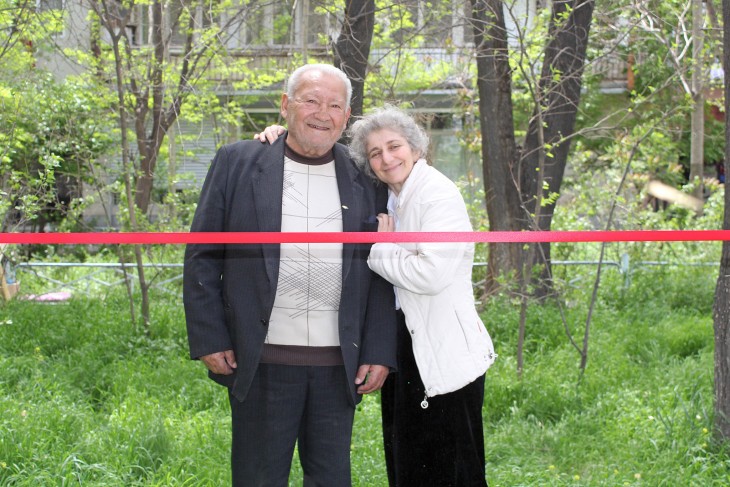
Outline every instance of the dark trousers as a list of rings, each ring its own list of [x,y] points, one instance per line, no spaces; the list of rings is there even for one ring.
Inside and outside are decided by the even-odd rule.
[[[260,364],[246,398],[242,403],[229,394],[232,417],[232,483],[234,487],[287,487],[295,445],[297,442],[300,461],[304,475],[303,487],[351,487],[350,458],[350,444],[353,424],[354,410],[349,401],[346,374],[343,366],[297,366]]]
[[[389,375],[381,393],[382,417],[386,463],[390,487],[486,487],[482,411],[484,392],[484,376],[454,392],[428,398],[428,408],[423,409],[424,389],[414,358],[411,339],[405,325],[403,314],[399,311],[398,356],[398,372]]]

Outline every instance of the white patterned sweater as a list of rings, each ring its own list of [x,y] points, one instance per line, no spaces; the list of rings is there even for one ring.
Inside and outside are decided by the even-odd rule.
[[[281,244],[280,265],[277,291],[265,344],[274,345],[316,347],[339,347],[338,316],[342,282],[342,243],[293,243]],[[311,164],[298,162],[285,156],[281,232],[342,232],[342,212],[335,172],[334,160],[321,164]]]

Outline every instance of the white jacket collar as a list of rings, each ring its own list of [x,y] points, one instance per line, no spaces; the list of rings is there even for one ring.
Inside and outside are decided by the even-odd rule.
[[[402,205],[406,201],[410,194],[411,188],[418,185],[416,185],[415,181],[422,178],[428,170],[428,162],[422,158],[416,161],[408,177],[404,183],[399,194],[397,195],[391,190],[389,188],[389,197],[387,206],[390,214],[395,214],[395,209]]]

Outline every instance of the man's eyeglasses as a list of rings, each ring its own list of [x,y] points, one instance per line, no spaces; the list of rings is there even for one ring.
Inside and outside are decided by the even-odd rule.
[[[344,115],[346,109],[344,105],[345,104],[322,102],[314,98],[306,99],[297,98],[293,100],[309,111],[320,111],[325,110],[329,114],[334,116],[337,115]]]

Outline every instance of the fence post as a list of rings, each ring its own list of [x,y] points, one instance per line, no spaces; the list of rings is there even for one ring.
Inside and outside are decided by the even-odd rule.
[[[620,260],[620,271],[624,276],[624,289],[628,289],[630,287],[631,281],[630,256],[626,253],[622,253]]]
[[[5,249],[8,244],[0,244],[0,294],[5,301],[9,301],[11,299],[17,294],[19,285],[10,266],[10,261],[5,256]]]

